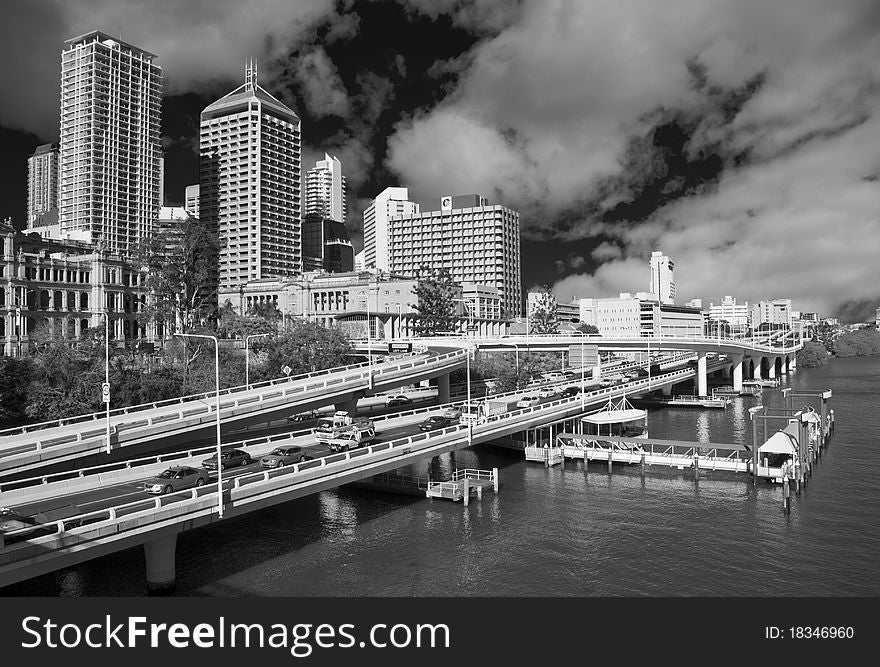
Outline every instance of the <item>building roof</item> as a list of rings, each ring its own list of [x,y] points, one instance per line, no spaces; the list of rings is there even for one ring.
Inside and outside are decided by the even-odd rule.
[[[278,113],[291,116],[298,121],[299,116],[258,84],[254,85],[246,83],[204,108],[201,114],[216,114],[251,100],[258,100],[263,104]]]
[[[53,143],[44,144],[37,147],[33,154],[35,156],[50,153],[57,149],[57,144]]]
[[[82,42],[88,41],[93,37],[98,41],[104,42],[106,40],[110,40],[133,51],[155,58],[157,54],[154,54],[101,31],[97,30],[93,30],[79,36],[66,40],[65,44],[71,45]]]

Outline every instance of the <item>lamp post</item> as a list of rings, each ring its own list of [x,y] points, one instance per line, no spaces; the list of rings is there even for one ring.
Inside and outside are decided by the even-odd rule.
[[[220,408],[220,390],[219,367],[219,343],[215,336],[199,334],[175,333],[174,335],[186,338],[190,337],[195,338],[201,338],[213,340],[215,347],[215,372],[216,394],[215,406],[216,414],[216,450],[218,479],[217,483],[218,493],[218,514],[221,519],[223,517],[222,478],[221,433]]]
[[[471,375],[470,370],[471,340],[470,340],[473,318],[472,311],[466,299],[460,298],[455,298],[452,300],[463,303],[468,312],[469,320],[469,325],[467,329],[465,340],[467,345],[466,352],[467,400],[468,414],[471,415]],[[473,421],[469,416],[468,421],[468,446],[472,446]]]
[[[246,387],[249,388],[249,358],[248,343],[251,338],[262,337],[272,335],[269,333],[263,333],[259,334],[246,335],[245,340],[246,371]]]
[[[104,312],[105,326],[105,382],[102,388],[102,399],[104,400],[106,408],[106,453],[111,454],[111,436],[110,413],[110,394],[109,371],[109,344],[110,340],[109,331],[109,312]]]
[[[368,281],[363,299],[366,305],[366,312],[367,316],[366,323],[367,332],[368,354],[368,388],[373,389],[373,375],[372,358],[371,335],[371,317],[370,312],[369,297],[375,288],[375,293],[378,293],[378,287],[370,289]]]

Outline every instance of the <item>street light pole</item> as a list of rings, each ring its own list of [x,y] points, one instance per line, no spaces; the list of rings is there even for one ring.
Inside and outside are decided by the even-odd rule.
[[[174,336],[210,339],[214,341],[215,347],[215,372],[216,394],[215,404],[216,416],[216,450],[218,479],[217,483],[218,493],[218,512],[219,518],[223,518],[223,500],[222,471],[221,432],[220,407],[220,390],[219,367],[219,345],[217,337],[209,335],[181,333],[175,333]]]
[[[272,335],[269,333],[263,333],[259,334],[246,335],[245,340],[245,346],[246,368],[246,388],[249,388],[249,360],[248,343],[249,339],[258,337],[262,337]]]
[[[110,339],[109,334],[109,312],[104,312],[105,322],[105,388],[102,392],[102,396],[106,407],[106,453],[111,454],[111,436],[110,413],[110,394],[109,371],[109,344]]]

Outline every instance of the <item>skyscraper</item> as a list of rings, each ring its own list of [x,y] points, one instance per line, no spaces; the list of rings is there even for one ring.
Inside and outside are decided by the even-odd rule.
[[[486,199],[476,194],[441,198],[441,209],[392,218],[389,223],[390,272],[402,275],[415,275],[424,267],[433,270],[447,269],[456,283],[480,284],[495,287],[501,296],[502,317],[517,317],[521,311],[521,272],[519,213],[500,205],[489,205]]]
[[[126,254],[149,233],[158,213],[160,186],[160,112],[163,70],[155,62],[155,55],[98,31],[94,31],[66,41],[61,64],[60,181],[60,223],[62,233],[85,232],[93,242],[102,241],[110,251]]]
[[[189,185],[185,187],[185,197],[184,208],[193,216],[197,218],[199,217],[199,200],[200,196],[199,191],[200,187],[197,183],[193,185]]]
[[[56,144],[46,144],[38,147],[32,156],[28,157],[28,204],[27,223],[29,228],[57,223],[58,195],[58,149]]]
[[[345,223],[346,208],[345,199],[345,179],[342,173],[341,163],[337,158],[325,153],[324,160],[316,161],[316,166],[307,172],[305,186],[305,214],[319,214],[326,218]]]
[[[248,63],[245,74],[245,83],[202,110],[200,126],[200,219],[217,228],[219,235],[219,292],[237,290],[240,285],[250,280],[293,275],[301,270],[301,148],[300,119],[295,113],[258,84],[256,63]]]
[[[389,221],[393,216],[402,217],[410,217],[419,213],[419,204],[408,200],[408,189],[399,187],[388,187],[379,194],[366,209],[363,214],[364,254],[363,268],[374,268],[384,271],[390,271],[389,246],[388,238]]]
[[[651,256],[650,263],[651,272],[650,287],[650,292],[654,294],[661,304],[674,304],[675,298],[675,283],[673,279],[674,264],[670,259],[659,251],[654,251]]]

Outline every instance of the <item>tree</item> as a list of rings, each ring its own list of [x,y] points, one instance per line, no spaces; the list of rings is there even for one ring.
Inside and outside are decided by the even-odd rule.
[[[218,254],[218,237],[206,223],[189,216],[176,227],[163,227],[150,236],[136,249],[134,265],[138,267],[145,276],[145,284],[149,293],[144,318],[165,323],[172,331],[186,331],[199,324],[203,325],[216,316],[214,303],[216,298],[216,285],[212,285]]]
[[[832,351],[837,357],[869,356],[880,355],[880,332],[874,329],[869,327],[843,334],[835,339],[832,346]]]
[[[551,334],[559,332],[559,328],[558,305],[556,299],[552,294],[549,287],[544,286],[539,293],[529,316],[530,324],[530,329],[529,333],[542,334]]]
[[[228,299],[219,310],[217,329],[217,336],[224,338],[238,338],[242,339],[249,335],[265,333],[273,333],[278,331],[282,315],[273,304],[259,304],[256,309],[250,309],[246,315],[242,316],[237,313]]]
[[[33,362],[30,358],[5,358],[0,358],[0,428],[8,428],[24,424],[29,420],[26,411],[29,385],[31,378]]]
[[[595,325],[584,323],[582,322],[575,327],[575,330],[579,331],[585,334],[598,334],[600,333],[598,329]]]
[[[417,333],[422,336],[430,336],[440,332],[446,332],[452,329],[455,318],[455,295],[454,284],[450,274],[447,269],[431,270],[423,266],[418,275],[418,284],[415,291],[418,301],[415,305],[409,304],[418,314]]]
[[[251,366],[251,382],[282,377],[285,375],[282,369],[286,366],[290,367],[292,375],[311,372],[346,365],[347,359],[353,352],[348,338],[339,330],[303,320],[293,320],[279,335],[256,339],[251,345],[253,353],[260,361]]]
[[[797,365],[805,368],[814,367],[818,367],[827,363],[829,354],[823,344],[813,341],[807,341],[802,348],[797,354]]]

